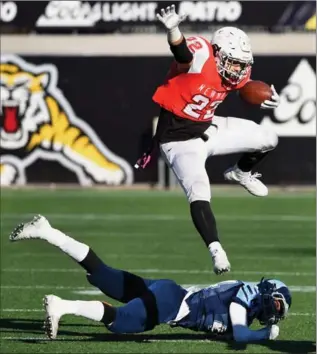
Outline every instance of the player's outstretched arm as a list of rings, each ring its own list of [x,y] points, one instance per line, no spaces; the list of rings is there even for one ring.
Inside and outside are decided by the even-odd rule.
[[[180,15],[176,13],[175,9],[175,5],[171,5],[166,8],[161,10],[157,15],[158,20],[163,23],[163,24],[167,30],[167,35],[171,50],[175,58],[178,63],[183,64],[182,67],[187,66],[189,67],[193,59],[193,55],[188,48],[184,37],[179,28],[179,24],[186,18],[186,15]]]
[[[229,310],[230,314],[230,318],[232,326],[234,340],[238,342],[251,342],[265,340],[269,340],[267,339],[273,340],[277,338],[279,334],[279,326],[275,325],[269,327],[265,327],[259,330],[252,330],[248,328],[247,319],[247,310],[241,305],[237,303],[231,302]]]

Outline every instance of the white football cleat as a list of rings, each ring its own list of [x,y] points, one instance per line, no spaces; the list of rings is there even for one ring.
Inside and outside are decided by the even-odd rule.
[[[219,275],[230,271],[231,267],[231,266],[227,257],[226,253],[219,242],[213,242],[209,247],[212,259],[214,266],[214,270],[215,274]]]
[[[24,224],[24,223],[19,224],[11,233],[9,237],[10,241],[15,241],[31,239],[35,239],[42,238],[41,235],[43,234],[43,230],[46,230],[51,227],[47,219],[41,215],[37,215],[29,222]]]
[[[56,339],[59,325],[59,321],[62,315],[61,310],[63,305],[62,303],[62,299],[54,295],[46,295],[43,300],[44,308],[46,312],[46,317],[44,323],[44,328],[45,332],[49,339],[54,340],[52,339]]]
[[[240,170],[237,166],[234,166],[225,171],[224,176],[225,180],[238,183],[242,186],[251,194],[255,196],[261,197],[269,195],[268,194],[268,188],[257,178],[262,176],[261,174],[256,172],[257,173],[252,174],[251,172],[244,172]]]

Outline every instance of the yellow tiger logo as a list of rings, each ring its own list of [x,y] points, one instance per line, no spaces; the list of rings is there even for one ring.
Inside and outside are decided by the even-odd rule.
[[[53,64],[34,65],[15,55],[1,55],[0,60],[0,115],[1,119],[0,130],[1,161],[0,168],[0,185],[27,184],[25,169],[39,159],[53,161],[57,161],[65,167],[75,173],[81,186],[97,183],[116,185],[133,183],[133,174],[131,166],[123,159],[117,156],[106,147],[87,123],[76,116],[71,106],[58,87],[58,70]],[[19,153],[22,149],[23,157]]]

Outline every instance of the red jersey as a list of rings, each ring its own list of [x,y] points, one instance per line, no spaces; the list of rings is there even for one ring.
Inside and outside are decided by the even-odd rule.
[[[163,85],[159,86],[153,96],[153,100],[163,108],[179,117],[195,121],[200,121],[204,122],[212,120],[215,111],[218,105],[223,102],[228,93],[243,87],[250,78],[250,71],[246,78],[236,86],[229,86],[223,85],[223,81],[217,70],[212,45],[205,39],[201,37],[190,37],[187,40],[188,49],[193,53],[193,60],[190,68],[186,72],[178,70],[176,61],[172,64],[171,69]]]

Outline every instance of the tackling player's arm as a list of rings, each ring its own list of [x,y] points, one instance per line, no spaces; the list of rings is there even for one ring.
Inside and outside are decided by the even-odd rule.
[[[267,327],[257,330],[253,330],[249,329],[247,321],[247,311],[245,307],[235,302],[231,302],[229,310],[231,323],[232,325],[233,337],[235,341],[240,342],[250,342],[264,340],[268,340],[268,339],[272,340],[276,339],[279,333],[279,326],[275,325]]]
[[[175,5],[171,5],[165,9],[162,9],[160,14],[157,14],[157,18],[163,23],[167,30],[168,41],[172,52],[176,61],[180,69],[188,69],[191,65],[193,59],[193,55],[189,49],[186,43],[186,39],[181,32],[178,26],[186,17],[185,15],[180,15],[175,12]]]

